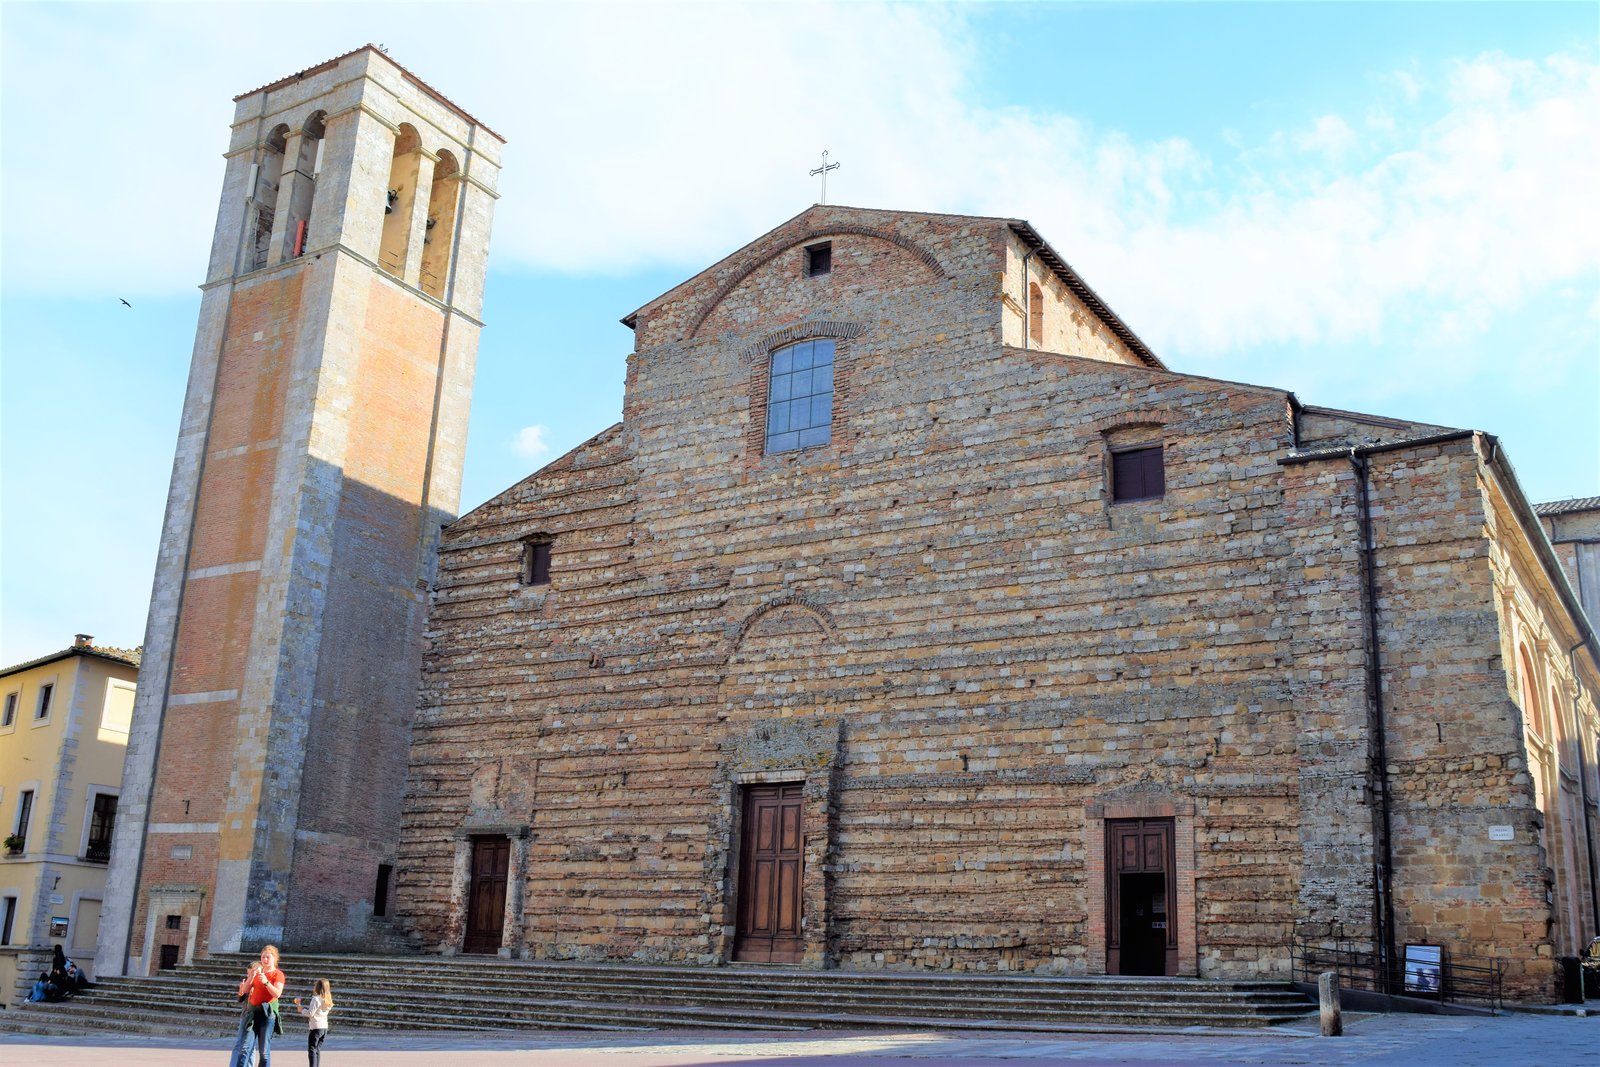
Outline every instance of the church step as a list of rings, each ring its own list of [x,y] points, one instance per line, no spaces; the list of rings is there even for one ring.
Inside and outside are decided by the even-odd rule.
[[[1144,994],[1195,994],[1209,991],[1230,993],[1282,993],[1290,988],[1282,981],[1213,981],[1183,978],[1132,978],[1088,976],[992,975],[757,969],[739,967],[697,968],[637,965],[508,961],[481,957],[422,957],[415,961],[396,962],[392,957],[329,956],[286,956],[285,967],[295,979],[342,976],[346,981],[390,974],[410,979],[422,965],[433,984],[451,978],[474,985],[547,980],[545,976],[618,984],[634,983],[715,988],[886,988],[903,987],[959,989],[961,997],[975,992],[996,991],[1009,995],[1024,989],[1035,995],[1047,991],[1094,991],[1119,988]],[[183,969],[187,972],[218,974],[235,981],[253,958],[242,956],[219,963],[217,956]]]
[[[900,1027],[1043,1031],[1134,1030],[1188,1026],[1254,1028],[1296,1019],[1315,1009],[1309,1000],[1280,983],[1121,978],[819,971],[766,967],[694,967],[520,961],[478,957],[305,955],[285,957],[291,996],[308,988],[312,978],[328,977],[339,1001],[335,1025],[355,1029],[569,1029],[606,1030],[664,1028],[773,1029]],[[239,1011],[230,991],[254,957],[228,953],[153,977],[107,979],[91,993],[60,1005],[27,1005],[24,1010],[0,1014],[0,1029],[43,1033],[87,1029],[232,1035]],[[285,1024],[299,1025],[290,1007]]]
[[[783,991],[765,992],[742,989],[736,994],[742,1010],[804,1008],[815,1011],[887,1012],[914,1015],[981,1015],[1047,1019],[1065,1012],[1127,1013],[1161,1011],[1172,1006],[1170,998],[1102,994],[1069,998],[988,997],[959,999],[948,995],[910,992],[874,995],[844,992],[814,992],[802,998]],[[715,1008],[726,1004],[731,991],[622,990],[590,987],[555,986],[502,991],[497,998],[495,990],[456,993],[436,986],[422,993],[412,984],[385,984],[366,982],[335,987],[347,1004],[398,1001],[436,1006],[467,999],[481,1002],[495,1000],[577,1004],[657,1004],[683,1008]],[[1214,995],[1184,997],[1179,1003],[1189,1012],[1264,1014],[1289,1014],[1310,1009],[1304,997],[1292,992],[1257,997]],[[175,990],[159,987],[119,988],[119,997],[130,1003],[162,1004],[173,998]],[[197,1003],[216,997],[215,986],[190,986],[184,996]]]
[[[739,1012],[801,1010],[812,1013],[898,1014],[905,1016],[964,1016],[1046,1021],[1066,1015],[1171,1015],[1175,1009],[1187,1014],[1275,1016],[1303,1013],[1310,1007],[1304,999],[1243,1000],[1187,999],[1178,1003],[1121,997],[1043,1002],[1029,999],[964,1001],[942,996],[869,997],[849,995],[814,995],[803,999],[783,996],[755,996],[743,991],[738,994]],[[485,994],[470,998],[442,992],[351,986],[339,993],[347,1005],[402,1003],[440,1017],[450,1017],[458,1004],[500,1001],[511,1004],[525,1003],[550,1008],[560,1005],[564,1011],[614,1012],[620,1004],[628,1010],[640,1010],[644,1005],[680,1011],[725,1012],[728,998],[655,992],[646,999],[618,992],[558,990],[533,996],[493,996]],[[175,1000],[223,1013],[233,1012],[232,1003],[215,995],[215,989],[118,988],[116,998],[121,1004],[157,1012]]]

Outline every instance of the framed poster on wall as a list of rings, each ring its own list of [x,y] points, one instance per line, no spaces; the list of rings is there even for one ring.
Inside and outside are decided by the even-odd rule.
[[[1438,997],[1442,992],[1442,946],[1423,944],[1407,944],[1405,948],[1404,967],[1404,992]]]

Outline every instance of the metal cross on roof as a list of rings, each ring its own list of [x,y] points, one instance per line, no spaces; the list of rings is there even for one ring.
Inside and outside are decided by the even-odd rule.
[[[821,198],[819,203],[826,204],[826,172],[840,168],[840,163],[828,163],[829,152],[825,149],[822,154],[822,166],[813,169],[809,172],[811,176],[821,176]]]

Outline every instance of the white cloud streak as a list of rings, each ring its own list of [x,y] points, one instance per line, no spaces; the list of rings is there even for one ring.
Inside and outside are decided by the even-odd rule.
[[[547,440],[550,428],[544,425],[530,425],[518,431],[511,443],[512,450],[518,456],[527,461],[536,462],[542,459],[550,453],[551,447]]]
[[[806,5],[453,6],[451,20],[393,19],[382,32],[393,54],[509,137],[493,263],[615,274],[661,263],[699,269],[808,205],[816,189],[804,173],[824,146],[845,166],[830,181],[831,198],[848,204],[1028,216],[1158,350],[1200,360],[1255,345],[1381,340],[1402,316],[1444,344],[1555,285],[1593,286],[1600,259],[1600,72],[1564,55],[1538,61],[1487,54],[1438,72],[1390,71],[1377,80],[1388,98],[1364,113],[1308,115],[1300,128],[1220,153],[1181,139],[1142,141],[1085,123],[1064,101],[1029,110],[974,104],[975,63],[960,8]],[[193,285],[209,239],[212,203],[230,111],[226,97],[358,44],[369,34],[373,7],[326,7],[302,22],[294,53],[263,47],[253,5],[124,7],[12,6],[5,39],[5,252],[9,289],[45,293],[159,293]],[[49,107],[32,107],[26,84],[57,86]],[[185,57],[152,79],[148,56]],[[828,55],[826,78],[815,77],[816,55]],[[111,99],[126,121],[103,121]]]

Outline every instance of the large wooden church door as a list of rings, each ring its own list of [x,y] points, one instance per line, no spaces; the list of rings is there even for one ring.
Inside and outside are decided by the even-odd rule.
[[[803,958],[801,885],[803,872],[802,783],[751,786],[744,789],[741,847],[737,891],[737,922],[733,957],[736,961],[798,963]]]
[[[468,895],[468,911],[464,953],[489,954],[497,953],[502,944],[509,860],[510,840],[504,837],[482,837],[473,839]]]
[[[1109,820],[1106,829],[1107,973],[1114,975],[1174,976],[1177,972],[1178,952],[1176,921],[1176,875],[1173,851],[1174,827],[1173,819]]]

